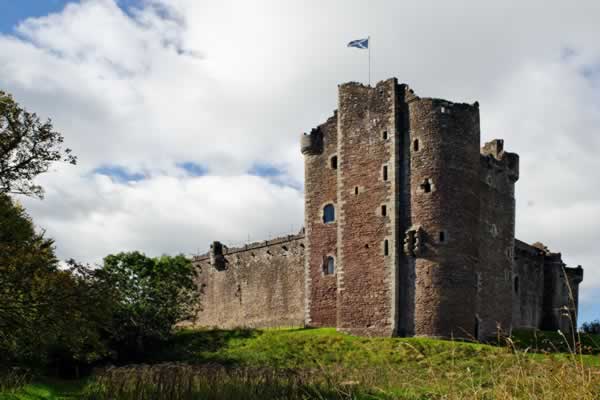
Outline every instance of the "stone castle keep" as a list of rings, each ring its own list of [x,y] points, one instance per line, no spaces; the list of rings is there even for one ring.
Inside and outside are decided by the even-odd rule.
[[[503,140],[495,140],[480,147],[479,104],[460,104],[438,99],[418,97],[408,86],[390,78],[372,87],[350,82],[339,86],[338,110],[328,120],[301,138],[301,149],[305,162],[305,229],[298,234],[233,249],[214,241],[208,254],[193,259],[200,271],[198,284],[202,293],[202,308],[193,324],[218,327],[327,326],[358,335],[455,337],[481,339],[516,328],[569,329],[577,314],[578,287],[583,278],[583,268],[566,268],[559,253],[553,253],[540,244],[530,245],[515,239],[515,184],[519,177],[519,156],[504,150]]]

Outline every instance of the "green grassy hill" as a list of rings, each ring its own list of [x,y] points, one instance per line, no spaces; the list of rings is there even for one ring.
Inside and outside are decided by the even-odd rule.
[[[108,370],[91,386],[97,399],[172,398],[208,399],[229,398],[264,399],[274,398],[457,399],[600,399],[600,359],[598,355],[556,354],[530,354],[529,350],[516,350],[509,345],[503,347],[478,344],[418,338],[369,338],[349,336],[330,329],[286,329],[280,330],[182,331],[170,342],[163,345],[160,350],[148,356],[145,362],[158,365]],[[35,399],[59,399],[58,394],[51,394],[4,398]],[[185,390],[191,397],[168,397],[165,387],[172,393]],[[135,390],[146,390],[145,395],[135,394]]]

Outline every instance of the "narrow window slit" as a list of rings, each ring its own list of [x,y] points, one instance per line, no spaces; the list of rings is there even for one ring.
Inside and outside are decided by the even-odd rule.
[[[332,256],[328,256],[325,260],[323,267],[323,273],[326,275],[331,275],[335,273],[335,261],[333,257]]]
[[[386,205],[382,205],[381,208],[381,214],[382,216],[386,216],[387,214],[387,209]]]
[[[386,181],[388,180],[388,168],[387,166],[383,166],[383,180]]]
[[[430,193],[432,188],[432,187],[430,179],[425,179],[421,185],[420,186],[422,190],[426,193]]]
[[[384,240],[384,256],[388,256],[389,254],[389,249],[388,240],[386,240],[388,239]]]
[[[337,169],[338,165],[338,163],[337,156],[333,156],[332,158],[331,156],[330,164],[332,169]]]

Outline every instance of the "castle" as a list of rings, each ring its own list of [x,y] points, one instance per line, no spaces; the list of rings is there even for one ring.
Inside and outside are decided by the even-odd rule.
[[[202,293],[202,309],[192,323],[198,326],[237,327],[301,326],[330,327],[353,334],[383,336],[420,336],[482,339],[520,327],[568,331],[576,322],[579,285],[583,278],[583,268],[566,268],[559,253],[553,253],[539,243],[531,245],[515,239],[515,184],[519,177],[519,155],[505,151],[502,139],[480,145],[479,106],[419,97],[406,85],[389,78],[373,87],[351,82],[339,86],[338,107],[333,116],[300,139],[305,162],[305,228],[298,234],[233,249],[214,241],[208,254],[193,258],[199,269],[198,285]]]

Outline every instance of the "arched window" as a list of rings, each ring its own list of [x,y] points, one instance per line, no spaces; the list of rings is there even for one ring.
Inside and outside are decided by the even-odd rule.
[[[334,222],[335,220],[335,209],[333,205],[329,204],[324,207],[323,212],[323,222],[326,223]]]
[[[323,273],[326,275],[331,275],[335,273],[335,261],[333,257],[329,256],[325,258],[323,268]]]

